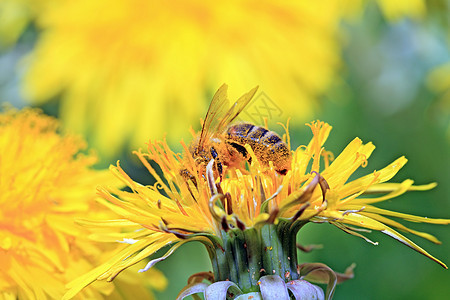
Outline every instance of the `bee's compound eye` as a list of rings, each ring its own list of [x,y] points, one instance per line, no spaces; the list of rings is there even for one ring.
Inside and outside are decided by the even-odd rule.
[[[277,172],[281,175],[286,175],[288,171],[287,169],[283,169],[281,170],[277,170]]]

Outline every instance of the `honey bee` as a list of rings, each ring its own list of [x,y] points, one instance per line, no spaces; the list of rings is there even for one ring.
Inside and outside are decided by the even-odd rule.
[[[247,160],[251,164],[251,158],[245,146],[247,144],[251,147],[255,155],[263,165],[268,166],[271,160],[275,169],[280,175],[285,175],[290,168],[291,162],[291,157],[289,148],[276,133],[259,126],[249,123],[241,123],[231,124],[242,111],[249,103],[257,91],[258,87],[254,88],[242,96],[230,107],[228,107],[227,90],[228,86],[224,83],[215,94],[210,105],[203,123],[201,131],[197,138],[192,141],[189,147],[189,151],[198,167],[201,174],[205,174],[207,164],[214,158],[214,172],[222,178],[224,166],[244,169],[244,164]],[[186,168],[179,172],[186,179],[191,179],[195,182],[194,177]]]

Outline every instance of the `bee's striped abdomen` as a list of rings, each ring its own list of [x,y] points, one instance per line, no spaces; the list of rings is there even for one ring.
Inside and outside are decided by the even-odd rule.
[[[287,146],[277,134],[262,127],[247,123],[231,125],[226,132],[226,142],[241,154],[246,159],[250,158],[244,146],[246,144],[250,145],[250,146],[257,157],[263,164],[268,165],[269,161],[273,161],[275,169],[280,173],[285,174],[290,168],[290,162],[291,160],[290,151]]]

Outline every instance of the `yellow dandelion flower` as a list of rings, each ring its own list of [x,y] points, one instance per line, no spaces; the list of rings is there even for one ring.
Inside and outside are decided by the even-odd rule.
[[[156,181],[155,185],[145,186],[134,181],[118,164],[110,167],[111,172],[132,190],[123,191],[113,187],[101,187],[98,191],[103,198],[102,203],[121,216],[121,220],[105,221],[83,221],[84,226],[106,229],[122,228],[121,238],[132,241],[131,245],[92,272],[81,277],[70,284],[71,290],[65,297],[71,297],[88,284],[97,280],[113,280],[120,272],[137,263],[165,246],[170,246],[170,250],[164,256],[152,260],[140,271],[146,271],[156,263],[167,258],[170,254],[183,244],[190,241],[199,241],[205,245],[211,258],[214,274],[199,274],[199,279],[208,278],[215,283],[208,285],[195,279],[181,292],[179,299],[197,292],[203,292],[211,297],[232,288],[235,295],[242,293],[261,293],[265,299],[272,299],[268,291],[280,287],[286,294],[288,289],[295,293],[300,292],[296,289],[310,273],[316,273],[311,280],[329,283],[326,296],[329,300],[333,294],[335,283],[352,276],[350,269],[344,274],[337,274],[323,264],[298,264],[295,240],[298,231],[305,223],[329,223],[350,234],[360,237],[373,244],[363,233],[369,230],[379,231],[397,240],[447,268],[445,264],[431,255],[402,234],[397,229],[439,243],[434,236],[411,229],[388,217],[394,217],[410,221],[437,224],[448,224],[450,220],[420,217],[378,208],[373,204],[391,199],[411,190],[427,190],[433,188],[435,183],[415,187],[412,180],[406,180],[401,183],[390,183],[391,178],[407,163],[406,157],[400,157],[381,170],[370,172],[365,176],[350,180],[350,176],[359,168],[367,166],[369,158],[375,147],[372,143],[364,143],[357,137],[335,158],[323,146],[331,130],[331,125],[317,121],[307,125],[312,129],[313,137],[308,145],[301,146],[291,153],[289,169],[283,177],[276,171],[276,161],[267,163],[254,145],[241,146],[247,152],[248,168],[227,168],[219,178],[218,161],[212,158],[205,169],[201,162],[200,151],[190,151],[184,143],[185,155],[175,154],[164,141],[150,142],[147,151],[141,150],[134,152]],[[105,229],[101,235],[104,241],[118,240],[116,233],[109,234]],[[149,161],[154,161],[165,176],[161,177]],[[267,135],[267,130],[253,127],[249,130],[260,131]],[[214,97],[222,97],[223,87]],[[213,147],[217,150],[220,143],[216,140]],[[231,110],[240,105],[238,101]],[[254,94],[254,89],[245,98]],[[286,142],[289,148],[289,134]]]
[[[95,202],[95,187],[99,184],[119,185],[113,182],[104,170],[98,171],[91,168],[96,159],[93,154],[81,155],[80,151],[86,148],[85,142],[77,136],[57,134],[58,124],[55,119],[41,114],[38,110],[26,109],[20,111],[10,108],[0,115],[0,214],[0,263],[2,271],[0,275],[0,299],[60,299],[66,291],[65,284],[103,262],[105,255],[113,254],[117,247],[93,242],[87,238],[90,232],[74,223],[74,218],[85,217],[114,217],[111,213]],[[126,275],[113,285],[98,284],[83,291],[77,298],[82,299],[103,299],[110,296],[119,299],[135,294],[152,300],[152,294],[145,289],[148,279],[136,278],[128,270]],[[164,277],[155,270],[151,276],[164,287]],[[133,292],[128,288],[133,285]]]

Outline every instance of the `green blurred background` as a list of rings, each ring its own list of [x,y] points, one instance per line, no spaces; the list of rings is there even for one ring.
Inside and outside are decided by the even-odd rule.
[[[342,41],[342,65],[339,70],[340,77],[317,102],[319,108],[312,119],[319,119],[330,123],[334,128],[325,146],[336,155],[355,137],[360,137],[364,142],[372,141],[377,147],[365,169],[359,170],[359,174],[366,174],[383,167],[398,157],[404,155],[410,160],[394,179],[396,183],[408,178],[414,179],[416,184],[438,182],[438,187],[428,192],[413,192],[379,205],[384,208],[424,216],[439,218],[450,218],[449,184],[450,178],[450,117],[448,92],[430,90],[429,74],[434,68],[450,62],[449,41],[449,7],[439,2],[431,2],[426,20],[419,21],[406,18],[395,22],[387,22],[376,5],[368,5],[361,18],[341,23]],[[441,299],[450,298],[450,272],[428,259],[381,233],[372,233],[369,237],[380,244],[375,247],[361,239],[348,235],[330,225],[310,224],[300,231],[299,240],[301,244],[323,244],[323,248],[307,254],[300,254],[300,262],[322,262],[342,273],[351,263],[356,262],[355,278],[338,286],[334,299]],[[15,45],[0,50],[0,100],[22,108],[27,102],[21,95],[21,79],[26,69],[26,64],[21,63],[24,56],[33,49],[34,43],[39,37],[39,31],[30,25]],[[199,245],[194,243],[183,246],[168,259],[157,265],[170,280],[166,292],[157,294],[160,299],[174,299],[179,290],[184,286],[189,275],[210,269],[206,251]],[[436,245],[416,237],[407,236],[448,265],[450,261],[450,236],[448,227],[436,225],[410,224],[413,229],[432,233],[442,241],[443,245]],[[106,166],[120,158],[125,169],[133,174],[136,180],[146,184],[150,179],[144,170],[135,165],[126,148],[121,156],[102,160],[98,166]],[[290,129],[292,145],[297,146],[309,142],[311,134],[307,126],[297,126]],[[58,97],[42,106],[45,112],[58,117]],[[295,113],[283,112],[282,119],[289,117],[295,118]],[[205,96],[203,114],[206,110],[210,98]],[[283,132],[282,128],[274,126],[274,131]]]

